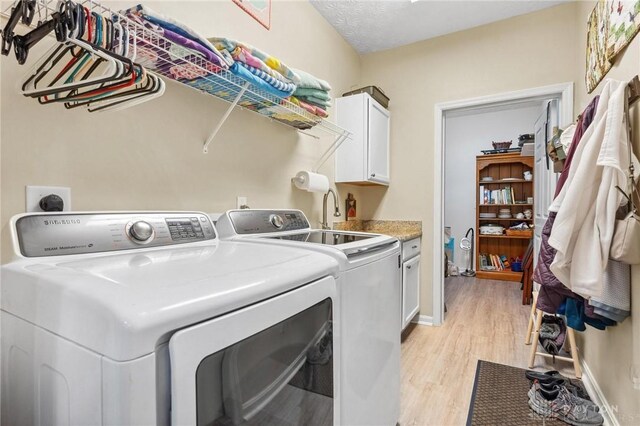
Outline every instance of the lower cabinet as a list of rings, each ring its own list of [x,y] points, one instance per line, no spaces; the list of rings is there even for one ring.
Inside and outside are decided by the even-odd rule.
[[[404,330],[414,317],[419,311],[420,295],[420,255],[411,258],[403,263],[402,287],[402,329]]]
[[[404,330],[414,317],[418,314],[420,307],[420,266],[421,236],[413,239],[402,242],[402,258],[403,264],[402,287],[402,329]]]

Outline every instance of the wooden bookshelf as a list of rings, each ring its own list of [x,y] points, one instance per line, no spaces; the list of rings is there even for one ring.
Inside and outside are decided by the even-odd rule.
[[[523,273],[513,271],[509,268],[502,271],[481,271],[480,254],[506,255],[509,260],[518,257],[522,258],[532,237],[499,235],[480,235],[480,226],[492,223],[501,225],[507,228],[517,222],[533,223],[533,219],[516,219],[515,215],[527,209],[534,210],[534,205],[530,203],[515,203],[515,201],[527,201],[527,198],[534,196],[534,180],[526,180],[522,177],[525,170],[533,173],[534,165],[534,157],[522,156],[518,153],[511,153],[507,154],[485,155],[476,156],[476,176],[477,186],[476,209],[476,269],[478,278],[509,281],[520,281]],[[484,194],[479,193],[481,187],[490,190],[498,190],[506,188],[513,188],[514,202],[499,204],[483,204]],[[482,218],[478,215],[482,212],[496,212],[502,208],[510,208],[513,218],[506,219],[496,218]],[[481,181],[485,177],[492,177],[493,181]]]

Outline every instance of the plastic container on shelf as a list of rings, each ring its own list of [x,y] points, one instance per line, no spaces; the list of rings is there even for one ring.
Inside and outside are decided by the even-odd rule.
[[[348,96],[362,93],[366,93],[368,94],[385,108],[388,108],[390,98],[386,96],[382,90],[375,86],[368,86],[351,91],[343,93],[343,96]]]

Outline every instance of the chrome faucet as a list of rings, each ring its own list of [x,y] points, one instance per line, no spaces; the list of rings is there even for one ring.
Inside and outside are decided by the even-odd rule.
[[[321,225],[323,229],[330,229],[328,222],[327,215],[327,203],[330,192],[333,196],[335,210],[334,213],[334,217],[340,217],[339,204],[337,197],[335,192],[330,188],[324,196],[323,201],[323,219]]]

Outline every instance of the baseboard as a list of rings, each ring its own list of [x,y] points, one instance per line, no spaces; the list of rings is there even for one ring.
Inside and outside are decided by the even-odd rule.
[[[431,326],[433,326],[433,320],[432,316],[422,315],[416,315],[411,321],[412,323],[416,323],[420,325]]]
[[[583,383],[591,398],[597,405],[601,407],[600,412],[604,419],[604,425],[609,426],[621,426],[616,417],[616,407],[612,407],[607,400],[588,366],[583,358],[581,358],[580,362],[583,374],[582,377]]]

